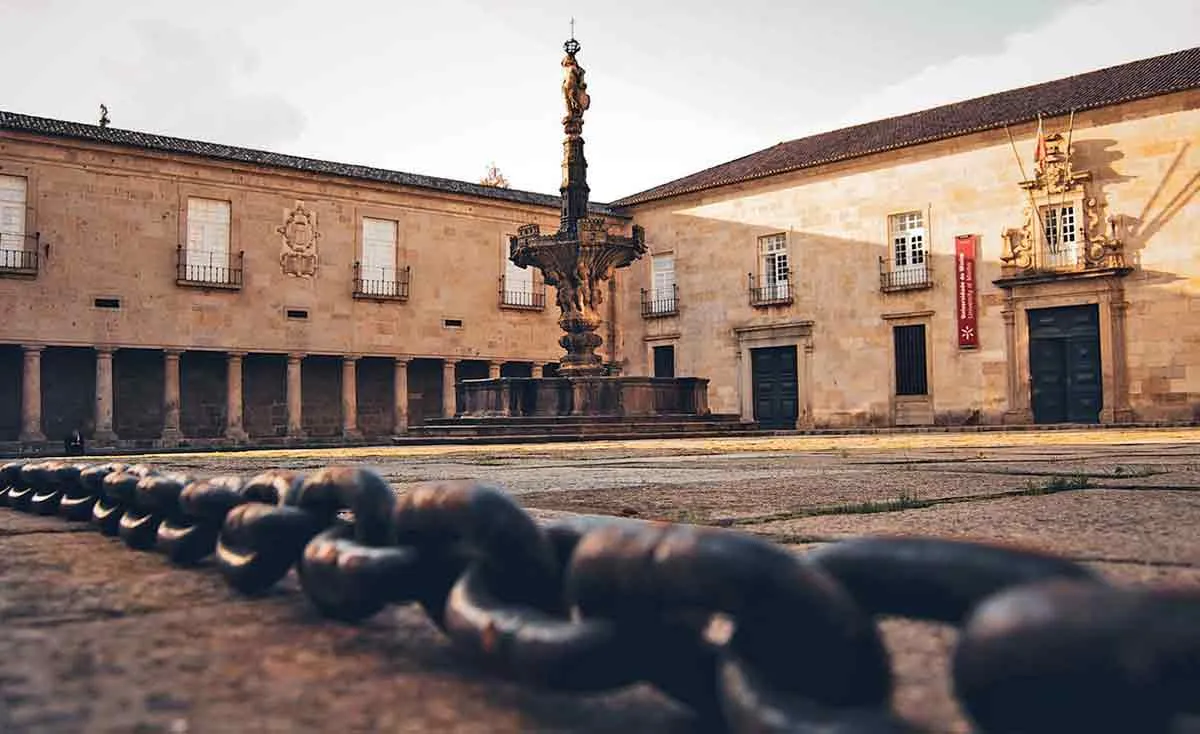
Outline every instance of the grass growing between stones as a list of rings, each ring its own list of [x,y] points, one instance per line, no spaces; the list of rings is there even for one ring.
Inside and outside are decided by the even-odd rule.
[[[825,507],[813,508],[806,513],[814,516],[821,515],[874,514],[926,508],[938,503],[933,500],[920,499],[915,493],[908,490],[903,490],[894,498],[883,500],[874,500],[857,503],[846,503]]]
[[[1028,481],[1026,487],[1018,494],[1028,496],[1041,496],[1060,492],[1086,489],[1091,486],[1090,479],[1087,475],[1078,474],[1069,476],[1054,476],[1040,483]]]

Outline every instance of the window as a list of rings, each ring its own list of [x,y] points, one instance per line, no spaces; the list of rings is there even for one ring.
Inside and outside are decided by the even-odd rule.
[[[364,217],[362,221],[362,256],[359,264],[356,292],[364,295],[401,298],[407,296],[407,282],[400,275],[397,265],[398,222],[392,220],[375,219]]]
[[[919,212],[909,212],[890,216],[888,220],[891,254],[890,263],[881,258],[881,290],[888,291],[930,287],[931,283],[929,276],[927,264],[926,233],[923,214]]]
[[[509,259],[509,237],[505,236],[501,242],[502,257],[505,264],[501,290],[501,304],[518,308],[540,309],[544,308],[545,302],[544,288],[539,288],[535,280],[535,269],[531,267],[520,268]]]
[[[654,301],[660,301],[674,298],[674,292],[676,284],[675,275],[675,260],[672,254],[653,256],[652,261],[652,292]]]
[[[919,211],[890,216],[890,225],[895,269],[919,269],[923,270],[926,262],[924,217]]]
[[[925,324],[893,326],[896,385],[895,389],[898,396],[927,394],[927,376],[925,334]]]
[[[232,283],[232,269],[230,265],[230,202],[197,198],[189,198],[187,204],[187,239],[180,265],[179,280],[184,282],[226,284]]]
[[[0,176],[0,269],[25,269],[36,268],[35,253],[26,249],[26,217],[27,181],[24,177],[8,176]]]
[[[1042,224],[1045,238],[1047,265],[1052,267],[1075,266],[1078,261],[1078,243],[1075,205],[1052,206],[1041,208]]]
[[[674,314],[678,312],[677,292],[675,276],[675,260],[673,254],[654,255],[651,260],[651,290],[642,292],[643,316],[661,316]]]
[[[789,289],[790,271],[786,235],[782,234],[778,234],[760,238],[759,243],[762,260],[761,269],[763,277],[763,285],[772,291],[770,297],[780,299],[789,298]]]
[[[786,235],[781,233],[762,237],[758,240],[759,274],[757,280],[751,274],[751,305],[768,305],[774,303],[791,303],[790,266]]]

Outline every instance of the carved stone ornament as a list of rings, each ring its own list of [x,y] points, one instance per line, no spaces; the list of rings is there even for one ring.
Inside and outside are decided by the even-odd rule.
[[[1018,184],[1026,193],[1021,227],[1004,229],[1000,235],[1004,246],[1001,258],[1007,276],[1019,276],[1048,270],[1081,272],[1100,269],[1126,269],[1123,245],[1117,234],[1117,218],[1110,218],[1107,233],[1102,213],[1105,205],[1097,194],[1090,170],[1077,171],[1072,167],[1071,153],[1061,134],[1053,133],[1045,137],[1046,154],[1034,177]],[[1046,262],[1046,237],[1042,211],[1057,207],[1073,207],[1079,217],[1076,233],[1079,258],[1075,263]]]
[[[318,241],[321,235],[318,230],[316,213],[308,210],[302,201],[297,201],[295,207],[286,214],[285,223],[276,229],[284,241],[280,253],[280,263],[282,271],[288,275],[307,278],[315,276],[318,264]]]

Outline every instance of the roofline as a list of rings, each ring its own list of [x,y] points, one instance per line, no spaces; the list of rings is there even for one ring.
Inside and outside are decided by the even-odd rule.
[[[721,168],[774,148],[821,135],[833,134],[934,112],[958,105],[1008,93],[1016,92],[1071,78],[1066,77],[1058,79],[958,101],[922,110],[813,134],[769,146],[714,166],[691,173],[631,195],[616,199],[608,204],[612,209],[623,212],[638,205],[673,198],[844,161],[951,139],[1035,121],[1039,113],[1034,112],[990,123],[862,150],[707,183],[697,184],[680,189],[655,195],[642,196],[648,192],[667,187],[673,183]],[[1119,105],[1131,102],[1190,91],[1198,88],[1193,82],[1183,82],[1177,86],[1134,94],[1089,104],[1041,110],[1042,119]],[[1084,73],[1093,73],[1123,66],[1123,64]]]
[[[263,150],[117,128],[99,126],[0,110],[0,132],[13,132],[39,137],[78,140],[125,148],[173,154],[208,160],[230,161],[244,164],[422,189],[460,196],[473,196],[512,203],[556,209],[561,206],[561,197],[527,190],[492,187],[466,181],[286,154]],[[608,204],[589,201],[589,212],[624,218]]]

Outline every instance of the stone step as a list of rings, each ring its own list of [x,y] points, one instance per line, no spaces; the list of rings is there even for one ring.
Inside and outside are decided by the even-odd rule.
[[[619,440],[644,438],[707,437],[755,434],[765,435],[771,432],[762,431],[753,423],[744,423],[735,415],[691,416],[668,415],[643,417],[588,417],[574,416],[552,417],[477,417],[435,420],[411,429],[408,437],[396,439],[397,443],[409,443],[415,440],[430,439],[449,441],[493,440],[500,439],[508,440],[561,441],[592,439]]]
[[[555,426],[646,425],[679,425],[692,424],[709,426],[714,425],[742,425],[742,419],[737,414],[715,414],[704,416],[681,414],[664,414],[652,416],[465,416],[453,418],[436,418],[425,420],[425,427],[442,427],[470,425]]]
[[[752,429],[739,430],[700,430],[684,432],[674,431],[648,431],[600,433],[568,432],[537,434],[485,432],[477,434],[460,434],[448,435],[411,432],[407,436],[393,438],[391,443],[398,445],[508,444],[533,443],[556,443],[594,441],[662,440],[676,438],[764,437],[786,435],[784,432]]]

